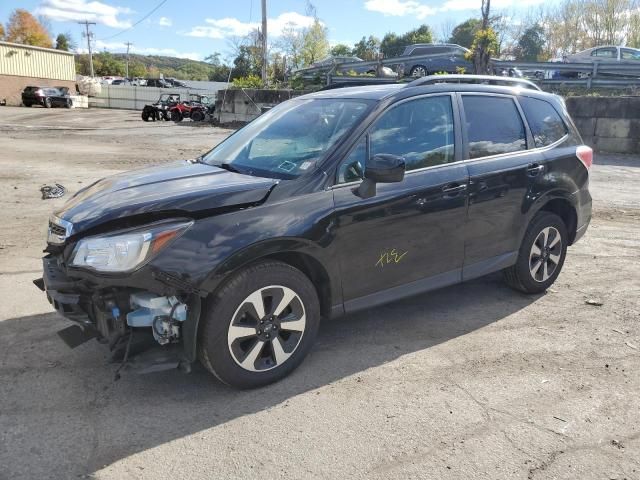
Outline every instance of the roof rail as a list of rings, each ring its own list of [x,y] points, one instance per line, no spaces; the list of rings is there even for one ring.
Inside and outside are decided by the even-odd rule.
[[[518,87],[541,91],[540,87],[531,81],[521,78],[500,76],[480,75],[452,74],[448,75],[432,75],[419,78],[407,84],[407,87],[411,87],[444,83],[475,84],[481,84]]]

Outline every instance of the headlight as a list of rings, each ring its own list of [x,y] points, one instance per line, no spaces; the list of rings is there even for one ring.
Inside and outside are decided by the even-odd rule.
[[[81,239],[73,252],[71,266],[85,267],[104,272],[128,272],[141,265],[168,245],[187,230],[193,222],[174,222],[152,225],[141,228]]]

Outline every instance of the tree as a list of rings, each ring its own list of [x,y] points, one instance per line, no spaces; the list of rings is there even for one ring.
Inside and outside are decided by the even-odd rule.
[[[95,55],[93,60],[95,75],[98,76],[123,76],[125,73],[125,65],[123,61],[119,60],[110,53],[105,51]]]
[[[209,70],[206,66],[199,63],[194,62],[190,62],[178,68],[176,74],[185,79],[192,80],[196,80],[205,81],[209,79]]]
[[[327,56],[329,49],[329,44],[327,36],[327,28],[320,22],[318,18],[315,18],[314,22],[303,34],[303,39],[301,55],[303,60],[304,65],[309,65]]]
[[[45,27],[32,15],[28,11],[21,9],[16,9],[10,17],[7,26],[6,40],[11,42],[48,48],[52,48],[52,42]]]
[[[304,32],[297,28],[296,28],[294,24],[289,23],[284,28],[277,46],[285,53],[289,66],[294,69],[301,68],[303,65],[302,51],[304,43]]]
[[[330,54],[333,56],[350,56],[352,51],[352,50],[348,45],[344,44],[337,44],[330,49]]]
[[[490,70],[489,65],[491,56],[496,55],[498,50],[498,41],[495,32],[490,25],[490,0],[482,0],[481,10],[482,18],[481,27],[474,36],[474,40],[471,47],[471,51],[468,55],[473,59],[474,67],[475,74],[489,74]]]
[[[543,53],[545,44],[544,33],[543,26],[536,24],[525,30],[523,34],[518,41],[515,51],[517,61],[528,61],[533,62],[539,60]]]
[[[368,38],[364,37],[358,42],[354,46],[352,54],[366,61],[377,60],[379,56],[380,52],[380,40],[374,36],[370,35]]]
[[[380,50],[383,56],[386,58],[394,57],[402,54],[402,52],[406,46],[417,43],[433,43],[433,35],[428,25],[421,25],[421,26],[402,35],[398,35],[392,32],[386,33],[380,44]]]
[[[448,42],[460,45],[467,48],[471,48],[476,32],[480,29],[482,21],[476,18],[471,18],[454,27],[454,28]]]
[[[142,62],[135,60],[129,62],[129,74],[130,78],[142,78],[146,77],[147,73],[147,68]]]
[[[56,42],[55,49],[59,50],[68,51],[76,49],[76,45],[72,38],[70,33],[62,34],[61,32],[56,38]]]
[[[0,22],[0,41],[3,40],[4,40],[5,35],[5,31],[3,26]]]

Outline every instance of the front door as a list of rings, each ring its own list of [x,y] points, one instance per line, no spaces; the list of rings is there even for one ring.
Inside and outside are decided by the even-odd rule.
[[[460,144],[454,125],[454,110],[450,94],[414,98],[395,104],[382,114],[338,168],[337,185],[333,188],[336,211],[336,242],[343,283],[343,295],[347,311],[380,303],[428,289],[460,281],[464,252],[464,225],[466,216],[468,174],[464,164],[455,161],[461,157],[455,146]],[[377,185],[377,195],[364,200],[355,194],[367,158],[383,153],[403,156],[407,170],[403,182]]]

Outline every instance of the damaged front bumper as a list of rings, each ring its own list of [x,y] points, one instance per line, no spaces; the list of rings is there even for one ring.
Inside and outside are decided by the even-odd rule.
[[[156,279],[167,276],[145,272],[149,280],[133,279],[128,286],[127,278],[103,277],[84,271],[75,271],[70,275],[58,255],[50,254],[43,258],[43,277],[34,281],[35,285],[46,293],[48,300],[58,313],[76,324],[58,333],[72,349],[93,338],[109,346],[116,356],[127,338],[135,333],[137,337],[153,338],[156,342],[145,342],[166,347],[179,345],[184,348],[172,348],[179,356],[179,363],[190,364],[196,359],[195,344],[195,327],[200,311],[200,297],[187,289],[181,291]],[[149,286],[152,290],[141,288],[141,283]],[[183,340],[186,334],[189,340]]]

